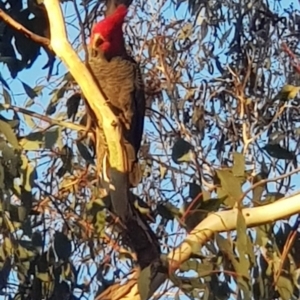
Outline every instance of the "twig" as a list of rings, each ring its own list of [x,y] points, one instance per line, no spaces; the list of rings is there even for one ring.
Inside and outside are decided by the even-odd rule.
[[[52,125],[56,125],[74,130],[80,131],[84,131],[86,130],[85,126],[80,125],[67,122],[59,120],[53,119],[47,116],[37,113],[33,112],[23,108],[17,106],[6,104],[1,104],[2,107],[6,109],[11,109],[17,112],[28,115],[46,122]]]
[[[297,72],[300,73],[300,64],[299,60],[289,47],[288,47],[286,43],[284,43],[280,46],[282,46],[283,51],[287,53],[289,57],[293,59],[295,61],[291,61],[291,63]]]
[[[22,33],[27,37],[38,43],[47,48],[51,50],[53,50],[49,39],[36,34],[29,30],[19,23],[12,18],[1,9],[0,10],[0,19],[1,19],[7,24],[14,29]]]
[[[248,193],[252,191],[257,187],[270,182],[275,182],[279,180],[284,179],[296,173],[300,172],[300,168],[298,168],[288,173],[286,173],[280,176],[278,176],[274,178],[259,180],[261,181],[257,182],[251,186],[251,187],[246,190],[238,200],[238,202],[240,202],[246,197]]]

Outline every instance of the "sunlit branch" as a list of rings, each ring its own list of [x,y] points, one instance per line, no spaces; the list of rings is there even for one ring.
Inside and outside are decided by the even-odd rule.
[[[173,270],[177,269],[180,264],[189,259],[193,251],[193,245],[197,245],[200,249],[206,242],[212,238],[215,233],[226,232],[236,229],[239,209],[233,208],[235,209],[212,213],[204,220],[194,228],[181,245],[173,251],[168,254],[168,257],[172,271]],[[262,225],[289,217],[300,212],[300,193],[298,193],[270,204],[251,208],[247,208],[240,210],[245,218],[246,225],[248,228]]]
[[[246,225],[248,228],[262,225],[282,219],[298,213],[300,210],[300,193],[296,194],[270,204],[257,207],[241,209],[241,210],[234,208],[235,209],[212,213],[192,230],[190,234],[186,238],[177,248],[169,253],[168,256],[170,271],[174,271],[184,262],[189,259],[193,252],[195,245],[199,249],[208,241],[213,238],[215,233],[227,232],[232,230],[236,230],[238,213],[241,212],[245,219]],[[132,280],[129,288],[122,289],[122,295],[120,295],[120,287],[110,287],[110,289],[105,291],[107,299],[132,299],[136,300],[140,299],[137,287],[137,282],[135,285]]]

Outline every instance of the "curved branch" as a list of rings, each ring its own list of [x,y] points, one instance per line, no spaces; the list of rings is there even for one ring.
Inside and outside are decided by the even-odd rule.
[[[200,248],[217,233],[230,231],[236,229],[239,210],[234,208],[235,209],[213,213],[196,226],[186,238],[179,246],[168,254],[168,256],[170,271],[174,272],[181,264],[191,257],[194,246],[196,245]],[[251,208],[247,208],[240,210],[245,218],[246,225],[248,228],[262,225],[282,219],[290,216],[299,213],[300,209],[300,191],[299,193],[270,204]],[[135,285],[131,285],[128,294],[120,296],[117,292],[118,288],[110,289],[109,292],[109,296],[102,299],[127,299],[140,300],[140,295],[138,294],[137,283]],[[164,280],[160,282],[163,284]]]
[[[14,29],[22,33],[27,37],[41,45],[51,50],[53,50],[49,39],[36,34],[29,30],[19,23],[12,18],[1,9],[0,10],[0,19],[1,19],[7,24]]]
[[[176,249],[169,253],[168,257],[172,269],[176,269],[181,263],[189,259],[189,258],[192,253],[192,245],[196,243],[200,247],[212,237],[214,233],[236,230],[237,220],[239,210],[235,208],[231,210],[212,213],[192,230],[183,243]],[[300,212],[300,191],[298,193],[270,204],[251,208],[246,208],[241,210],[248,228],[258,226],[285,218]]]

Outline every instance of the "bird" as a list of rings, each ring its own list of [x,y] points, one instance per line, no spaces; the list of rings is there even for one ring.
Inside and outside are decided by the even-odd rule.
[[[141,172],[138,163],[138,153],[141,144],[143,132],[145,112],[145,97],[143,80],[139,66],[132,57],[127,54],[122,26],[128,11],[126,5],[121,4],[108,16],[94,25],[92,29],[88,50],[88,65],[95,81],[107,100],[107,103],[118,118],[122,125],[124,145],[128,160],[128,177],[130,186],[137,186],[141,179]],[[108,150],[104,134],[102,129],[101,134],[98,138],[103,146],[97,153],[98,161],[102,161]]]
[[[129,56],[126,50],[124,37],[122,29],[128,10],[127,6],[123,3],[119,4],[121,0],[115,0],[113,8],[105,18],[94,25],[92,29],[88,50],[88,65],[96,83],[106,99],[112,111],[118,118],[122,127],[123,141],[129,164],[128,175],[129,187],[137,185],[141,179],[138,163],[138,154],[141,144],[144,126],[145,108],[145,97],[143,80],[139,66],[131,56]],[[139,266],[143,269],[151,265],[151,276],[155,277],[160,271],[161,262],[160,259],[160,246],[158,238],[149,225],[142,214],[134,206],[135,198],[132,193],[128,193],[127,204],[124,199],[115,199],[115,197],[111,197],[111,204],[113,212],[119,217],[124,226],[122,234],[126,244],[133,248],[137,255]],[[97,160],[104,158],[108,150],[103,130],[99,128],[102,132],[99,137],[98,145],[102,143],[103,147],[97,147]],[[129,0],[127,4],[131,3]]]

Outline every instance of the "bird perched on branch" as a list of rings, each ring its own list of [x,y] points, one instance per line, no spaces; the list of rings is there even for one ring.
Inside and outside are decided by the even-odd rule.
[[[140,174],[138,164],[137,156],[140,146],[142,137],[145,111],[145,99],[143,83],[139,67],[135,61],[126,53],[124,38],[122,28],[127,11],[127,6],[124,4],[130,4],[132,0],[124,0],[123,4],[118,4],[123,0],[113,0],[105,19],[94,25],[89,46],[89,65],[92,73],[100,89],[104,94],[113,112],[119,119],[122,125],[123,143],[127,155],[128,163],[128,175],[129,183],[134,187],[140,180]],[[122,199],[114,197],[114,191],[110,191],[111,201],[113,210],[125,226],[123,232],[124,242],[135,250],[141,270],[151,265],[151,277],[154,283],[158,275],[165,277],[165,273],[161,273],[160,250],[160,245],[157,237],[148,224],[142,215],[134,206],[134,196],[129,192],[126,199]],[[97,147],[97,159],[104,158],[106,152],[108,151],[103,130],[101,135],[97,137],[103,145],[102,148]],[[99,146],[99,140],[96,142]]]
[[[145,111],[145,98],[142,77],[137,63],[126,53],[125,43],[122,28],[128,9],[124,4],[117,6],[113,13],[94,25],[92,31],[89,47],[89,65],[92,73],[97,83],[107,99],[107,102],[122,124],[123,130],[123,140],[128,160],[129,183],[133,186],[137,185],[141,179],[140,170],[137,161],[137,156],[140,146],[142,137]],[[104,156],[107,150],[104,134],[101,134],[100,141],[103,145],[103,149],[98,149],[97,155],[100,162]]]

